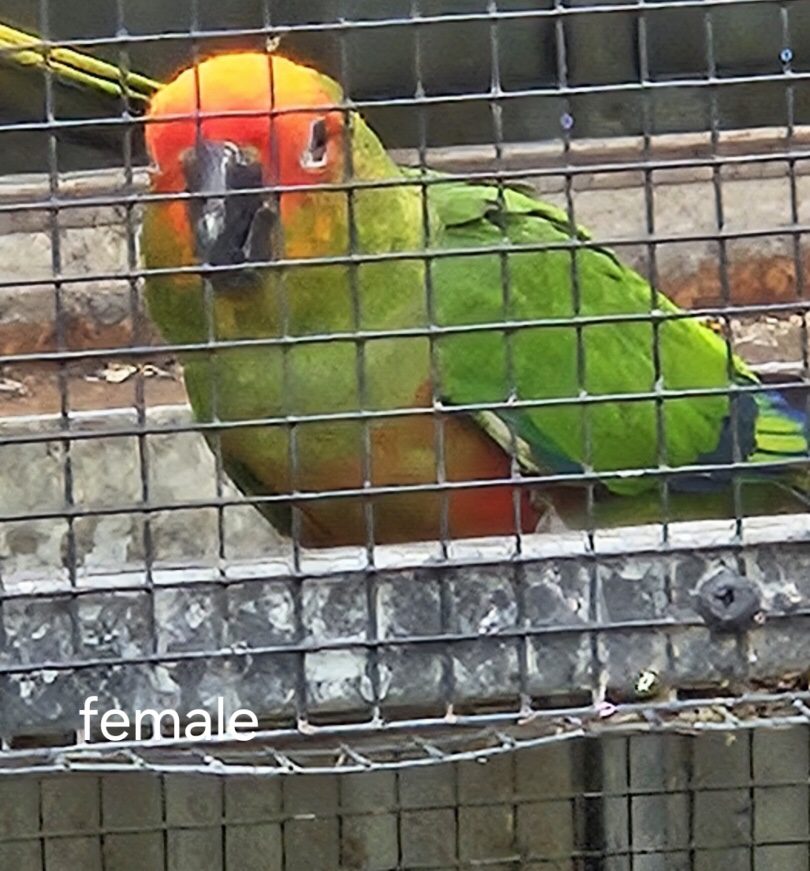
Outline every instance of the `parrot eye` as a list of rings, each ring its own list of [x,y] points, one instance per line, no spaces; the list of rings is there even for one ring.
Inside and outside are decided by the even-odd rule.
[[[301,164],[303,168],[310,169],[316,169],[324,167],[327,161],[327,129],[325,119],[319,118],[312,122],[310,130],[310,140],[308,145],[301,157]]]

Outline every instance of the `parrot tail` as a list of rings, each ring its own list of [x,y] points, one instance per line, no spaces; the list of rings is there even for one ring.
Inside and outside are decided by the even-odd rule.
[[[69,84],[117,98],[125,97],[138,102],[148,103],[152,95],[161,87],[161,83],[140,74],[123,70],[117,65],[108,63],[90,55],[64,47],[52,47],[38,37],[0,22],[0,62],[42,70],[50,70],[54,76]]]
[[[757,413],[754,450],[748,457],[750,462],[777,462],[782,458],[789,460],[805,459],[810,465],[810,427],[806,411],[791,404],[783,393],[775,391],[767,391],[756,395]],[[810,469],[806,466],[791,465],[787,471],[775,469],[775,473],[786,487],[810,509]]]

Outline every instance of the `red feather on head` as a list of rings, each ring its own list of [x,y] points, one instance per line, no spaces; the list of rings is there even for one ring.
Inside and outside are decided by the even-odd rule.
[[[146,123],[145,135],[148,152],[156,168],[152,189],[163,192],[183,190],[181,158],[201,137],[213,141],[228,141],[244,149],[253,149],[258,152],[267,171],[266,184],[305,185],[340,180],[342,176],[344,111],[336,107],[342,99],[342,93],[334,82],[314,69],[280,56],[256,52],[217,55],[183,71],[161,89],[152,99]],[[322,118],[326,126],[326,158],[320,166],[307,165],[302,158],[310,142],[313,122]]]

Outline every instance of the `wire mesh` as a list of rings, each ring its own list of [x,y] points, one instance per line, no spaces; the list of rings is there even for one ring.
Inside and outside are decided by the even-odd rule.
[[[124,778],[119,774],[3,778],[0,789],[3,802],[40,810],[26,830],[0,842],[15,867],[36,867],[35,855],[56,867],[104,862],[115,868],[135,848],[147,867],[261,867],[280,870],[315,867],[454,868],[543,864],[586,868],[670,863],[676,867],[803,867],[807,852],[806,726],[785,730],[745,731],[731,744],[721,737],[645,736],[525,748],[493,758],[462,759],[451,765],[347,773],[339,777],[311,770],[307,777],[201,777],[141,772]],[[66,811],[68,799],[82,798],[82,812]],[[594,778],[592,764],[600,763],[601,773]]]
[[[428,0],[410,0],[372,19],[347,0],[302,21],[283,4],[256,3],[256,20],[225,28],[208,2],[182,4],[187,24],[145,27],[126,0],[115,0],[109,34],[71,32],[48,0],[40,0],[25,52],[42,82],[42,107],[0,106],[0,138],[39,144],[38,178],[9,177],[0,187],[0,300],[0,402],[2,605],[0,795],[35,784],[38,828],[0,840],[0,857],[36,852],[41,868],[58,869],[50,844],[78,839],[106,854],[119,837],[144,836],[156,867],[196,867],[174,842],[187,835],[220,855],[220,867],[255,867],[233,852],[243,833],[228,811],[231,779],[216,780],[201,819],[172,818],[174,778],[194,774],[263,776],[281,792],[300,775],[334,780],[335,808],[281,803],[249,823],[270,828],[281,846],[269,867],[297,868],[297,823],[323,826],[321,867],[661,867],[760,867],[764,850],[807,864],[807,825],[776,834],[757,815],[771,789],[806,805],[807,766],[769,780],[755,761],[757,744],[807,734],[807,599],[806,447],[756,452],[751,429],[774,401],[781,431],[806,440],[808,359],[805,291],[809,17],[798,0],[663,0],[657,3],[471,3],[462,12]],[[248,745],[159,734],[113,742],[81,730],[80,705],[93,692],[109,707],[214,710],[216,697],[258,713],[261,728]],[[187,161],[211,141],[212,122],[230,129],[241,169],[252,167],[237,132],[257,122],[270,140],[261,177],[229,189],[195,188]],[[269,106],[206,109],[202,62],[212,50],[266,47],[267,82],[243,84],[269,94]],[[312,107],[285,100],[272,52],[307,57],[306,39],[316,39],[346,96]],[[92,110],[79,111],[63,81],[66,48],[101,55],[119,72]],[[182,157],[185,183],[167,188],[143,151],[144,130],[192,121],[194,143]],[[104,779],[136,771],[147,778],[154,825],[108,823]],[[150,123],[140,77],[193,66],[195,103]],[[340,172],[283,175],[287,131],[304,128],[310,164],[331,116],[344,132],[332,156]],[[195,240],[205,208],[211,221],[254,202],[238,260],[218,261]],[[91,778],[95,812],[77,828],[47,812],[46,794],[66,771]],[[198,291],[163,338],[140,300],[144,286]],[[729,782],[713,783],[694,760],[722,732],[747,750]],[[740,800],[745,825],[724,840],[699,822],[713,790]],[[381,776],[392,801],[354,814],[343,801],[344,783]],[[563,793],[517,784],[534,753],[567,767]],[[448,801],[408,805],[401,781],[435,765]],[[501,766],[509,773],[489,804],[464,786],[467,768]],[[356,150],[368,115],[408,176]],[[634,768],[635,747],[676,747],[671,779]],[[167,255],[168,222],[152,240],[141,236],[144,216],[178,214],[188,238]],[[722,378],[683,368],[709,340],[722,347]],[[363,71],[363,55],[377,71],[389,38],[401,45],[385,88]],[[450,174],[487,192],[468,202],[462,193],[437,217]],[[699,40],[665,62],[658,48],[668,26]],[[560,813],[568,841],[532,840],[531,825]],[[741,34],[755,20],[779,49],[766,57]],[[608,63],[593,53],[611,28],[628,54]],[[711,444],[681,446],[717,404]],[[289,205],[303,200],[315,215],[305,231],[289,222]],[[544,54],[534,68],[518,30],[532,27]],[[479,851],[474,830],[485,816],[504,823]],[[66,172],[89,141],[92,163],[116,169]],[[21,59],[0,31],[0,74]],[[387,853],[353,856],[376,832]],[[436,844],[424,832],[447,823],[455,836]],[[650,831],[665,806],[678,830]],[[759,500],[751,477],[780,481]],[[643,359],[639,378],[620,376],[633,358]],[[328,210],[345,237],[317,221]],[[185,406],[183,367],[196,417]]]

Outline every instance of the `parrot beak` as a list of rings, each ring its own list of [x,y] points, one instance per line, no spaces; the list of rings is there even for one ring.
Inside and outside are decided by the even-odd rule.
[[[187,192],[194,195],[188,202],[189,220],[193,231],[195,250],[200,262],[215,266],[225,266],[272,260],[274,234],[278,226],[277,211],[267,195],[259,190],[264,185],[262,165],[258,154],[243,150],[230,142],[201,140],[183,155],[182,160]]]

